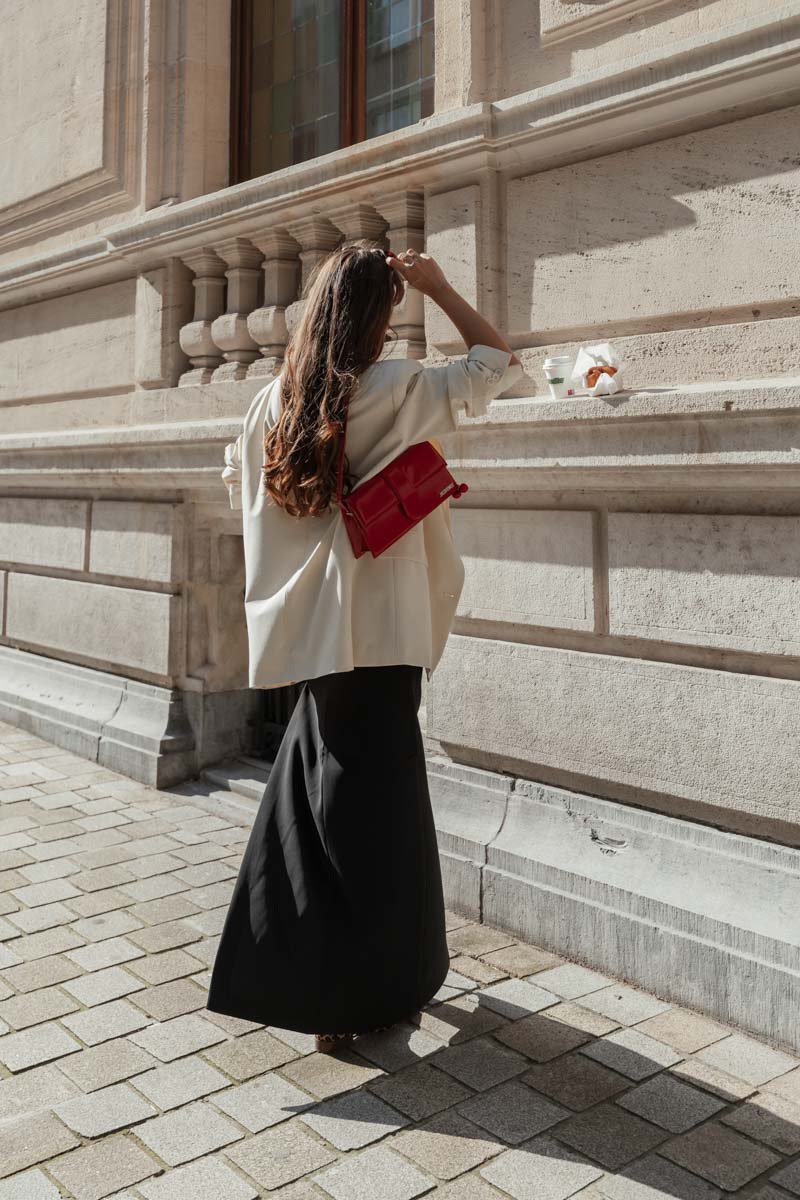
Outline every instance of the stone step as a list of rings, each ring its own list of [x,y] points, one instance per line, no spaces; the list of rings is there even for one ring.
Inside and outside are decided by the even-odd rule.
[[[269,761],[247,756],[243,756],[236,759],[224,761],[206,768],[202,771],[201,779],[216,789],[231,792],[249,801],[260,801],[270,774],[272,764]]]

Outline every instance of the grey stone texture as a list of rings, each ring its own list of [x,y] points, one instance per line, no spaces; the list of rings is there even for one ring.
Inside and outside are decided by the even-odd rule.
[[[446,915],[458,994],[427,1004],[416,1018],[331,1055],[316,1053],[311,1035],[265,1027],[206,1011],[201,1003],[225,905],[208,910],[173,894],[145,901],[124,895],[114,873],[92,879],[106,885],[53,905],[91,901],[95,911],[51,912],[52,926],[34,930],[19,918],[49,906],[9,907],[0,926],[0,1013],[10,1018],[0,1040],[0,1117],[3,1146],[0,1200],[201,1200],[249,1200],[268,1195],[280,1200],[396,1200],[431,1194],[446,1200],[564,1200],[583,1191],[588,1200],[720,1200],[722,1190],[762,1188],[769,1177],[773,1191],[753,1200],[800,1194],[792,1160],[799,1151],[798,1060],[787,1053],[569,962],[452,911]],[[200,783],[177,794],[137,787],[120,778],[74,784],[73,800],[61,815],[21,798],[10,805],[15,832],[54,833],[33,845],[58,846],[67,881],[123,863],[146,864],[143,880],[172,875],[176,859],[237,870],[250,817],[242,809],[238,826],[215,816]],[[134,826],[127,841],[75,849],[67,823],[102,812],[125,813],[129,825],[96,829],[101,834]],[[46,743],[0,727],[0,759],[12,757],[21,739],[34,765],[57,762]],[[187,881],[193,894],[221,883],[216,869]],[[133,980],[136,990],[106,1001],[107,992]],[[80,928],[88,936],[63,944],[56,935]],[[96,1002],[72,1011],[59,1011],[58,994],[71,1003]],[[134,844],[143,857],[115,857]],[[14,874],[39,863],[4,866]],[[48,771],[33,778],[56,786]],[[26,1014],[37,1023],[13,1028]],[[124,918],[139,926],[123,934]]]

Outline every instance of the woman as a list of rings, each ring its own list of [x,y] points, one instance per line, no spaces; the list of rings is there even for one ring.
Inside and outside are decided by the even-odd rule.
[[[275,762],[243,856],[213,967],[207,1004],[210,1010],[316,1035],[316,1048],[324,1050],[416,1014],[441,986],[448,969],[442,883],[418,717],[422,669],[432,672],[442,654],[463,582],[463,566],[453,544],[447,504],[443,504],[378,557],[354,557],[335,496],[342,422],[347,411],[345,468],[348,487],[371,477],[410,445],[454,430],[460,410],[474,417],[523,373],[518,360],[501,336],[453,289],[432,257],[410,250],[395,257],[370,242],[341,245],[318,267],[280,375],[254,397],[237,441],[226,448],[224,477],[234,507],[242,507],[246,574],[245,599],[252,687],[270,687],[305,680]],[[449,316],[469,348],[469,354],[443,366],[424,367],[416,360],[382,358],[393,308],[404,296],[404,281],[430,297]]]

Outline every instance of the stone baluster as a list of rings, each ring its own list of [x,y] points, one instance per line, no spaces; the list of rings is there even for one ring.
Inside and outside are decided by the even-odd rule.
[[[248,239],[233,237],[214,248],[226,265],[227,289],[227,310],[212,323],[211,334],[225,361],[213,373],[214,382],[243,379],[247,376],[248,366],[259,356],[259,349],[248,329],[248,316],[258,305],[262,253]]]
[[[254,360],[248,369],[248,377],[268,378],[276,374],[280,368],[288,338],[286,309],[297,297],[300,266],[298,242],[283,230],[273,230],[251,240],[263,255],[264,289],[264,304],[249,314],[247,324],[250,335],[260,348],[261,357]]]
[[[180,376],[179,385],[191,385],[208,383],[222,360],[222,355],[212,336],[212,324],[225,308],[225,262],[209,248],[182,254],[182,261],[193,274],[194,300],[194,315],[192,320],[180,330],[179,340],[181,348],[190,360],[191,367]]]
[[[300,319],[305,305],[304,297],[309,283],[317,266],[342,239],[342,233],[329,220],[320,216],[312,216],[289,225],[287,231],[300,247],[299,254],[301,266],[300,298],[286,308],[285,315],[288,333],[292,334]]]
[[[376,200],[376,206],[388,224],[387,237],[388,245],[397,255],[410,248],[424,251],[424,197],[419,193],[401,191],[389,194]],[[393,311],[391,319],[391,329],[396,336],[392,340],[387,358],[425,358],[426,346],[423,293],[406,286],[404,299]]]
[[[389,247],[384,237],[388,222],[371,205],[360,202],[351,202],[330,210],[326,210],[326,216],[341,232],[345,241],[352,241],[360,239],[367,239],[380,243],[384,249]]]

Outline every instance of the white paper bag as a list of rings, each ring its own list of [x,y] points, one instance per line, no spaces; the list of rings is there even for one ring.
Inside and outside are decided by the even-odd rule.
[[[591,395],[596,396],[614,395],[623,389],[622,378],[623,363],[609,343],[581,346],[578,352],[571,379]],[[586,379],[588,371],[592,366],[612,366],[616,368],[616,373],[612,375],[605,373],[599,375],[594,387],[588,387]]]

